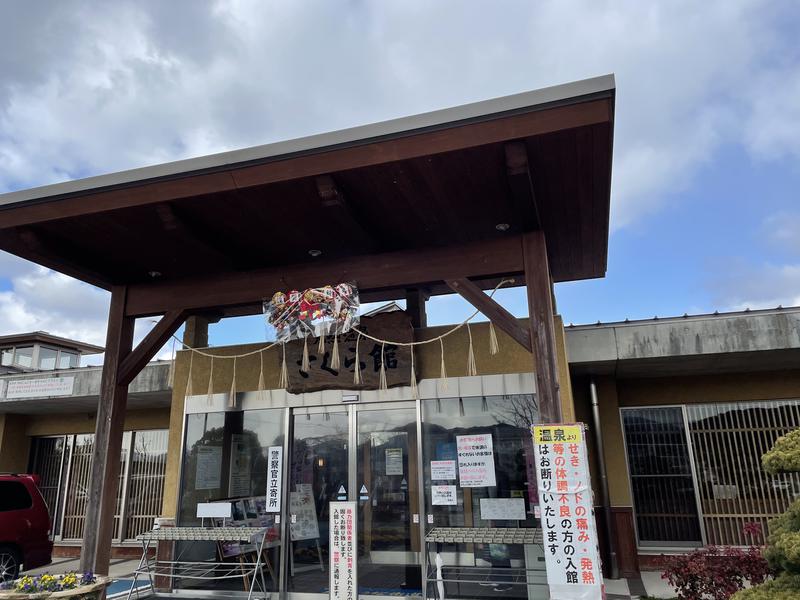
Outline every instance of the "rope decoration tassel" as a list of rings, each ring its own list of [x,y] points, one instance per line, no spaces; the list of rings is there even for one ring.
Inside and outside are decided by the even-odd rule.
[[[281,345],[282,349],[282,357],[279,380],[279,388],[284,389],[288,389],[288,369],[286,359],[286,354],[285,343]]]
[[[417,378],[415,368],[415,359],[414,346],[411,346],[411,359],[410,382],[410,386],[412,393],[413,399],[419,399]]]
[[[317,350],[319,355],[323,356],[325,352],[325,337],[324,332],[323,334],[319,336],[319,341]]]
[[[337,374],[340,369],[340,360],[338,340],[338,330],[334,335],[333,345],[331,357],[331,369],[337,372]]]
[[[259,353],[260,365],[260,369],[258,383],[258,392],[263,400],[266,396],[266,390],[264,372],[264,360],[263,351]]]
[[[309,353],[308,348],[308,339],[306,336],[304,339],[304,344],[302,356],[301,367],[301,371],[305,373],[309,373],[310,369]]]
[[[476,376],[477,372],[476,363],[473,346],[473,340],[470,326],[471,325],[467,324],[467,329],[469,341],[468,346],[467,366],[466,371],[467,376]]]
[[[353,381],[354,385],[361,385],[362,381],[360,363],[359,351],[360,341],[362,334],[359,332],[356,343],[355,358],[355,365],[354,376]]]
[[[381,362],[379,376],[379,390],[388,390],[385,361],[385,342],[381,346]]]
[[[208,385],[207,392],[207,403],[210,407],[213,402],[213,386],[214,364],[214,357],[212,354],[211,359],[211,363],[209,373]]]
[[[193,364],[194,352],[190,352],[190,361],[185,392],[185,397],[193,396],[193,387],[192,383],[193,373]]]
[[[439,339],[441,351],[440,377],[442,380],[442,389],[447,391],[448,387],[447,380],[447,375],[445,361],[445,355],[443,343],[443,339]]]
[[[234,357],[233,364],[232,376],[230,393],[229,395],[228,406],[232,408],[236,406],[236,371],[237,359],[238,358]]]
[[[490,355],[497,355],[499,351],[499,346],[495,329],[492,321],[489,321],[489,351]]]

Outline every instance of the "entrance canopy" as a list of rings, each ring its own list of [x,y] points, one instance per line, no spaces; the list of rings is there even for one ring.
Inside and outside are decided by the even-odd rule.
[[[507,251],[524,231],[541,230],[547,242],[550,271],[555,282],[604,276],[606,268],[614,106],[614,76],[606,76],[363,127],[0,195],[0,248],[103,288],[129,284],[128,316],[159,314],[172,308],[201,308],[211,301],[232,315],[259,311],[251,290],[256,284],[264,295],[288,285],[297,289],[350,278],[358,271],[363,300],[389,300],[406,296],[395,280],[380,276],[382,267],[396,267],[397,252],[411,252],[409,265],[418,262],[419,272],[406,277],[408,283],[427,284],[429,293],[451,292],[431,262],[442,256],[435,249],[461,247],[450,277],[468,260],[473,272],[462,272],[484,289],[494,286],[501,275],[520,275],[516,283],[524,283],[522,264]],[[226,292],[204,299],[198,290],[212,283]],[[261,279],[237,278],[237,272],[260,270]],[[354,261],[385,254],[383,261]],[[237,294],[238,285],[248,286],[250,293]],[[298,266],[289,279],[285,266]]]
[[[261,312],[261,301],[276,291],[356,281],[362,302],[406,298],[416,326],[422,326],[426,295],[457,292],[532,354],[540,421],[550,423],[561,420],[552,299],[552,282],[601,277],[606,271],[615,87],[612,75],[343,131],[2,195],[0,199],[0,249],[112,291],[81,564],[81,568],[107,574],[128,385],[189,315],[218,317]],[[483,292],[508,276],[528,290],[529,323],[525,326]],[[136,317],[163,315],[153,330],[133,349],[133,328]]]

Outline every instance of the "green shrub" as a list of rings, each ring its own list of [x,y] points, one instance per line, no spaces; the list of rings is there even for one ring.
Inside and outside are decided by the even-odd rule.
[[[738,592],[731,597],[731,600],[798,600],[800,597],[800,575],[795,575],[784,573],[775,579],[758,586]]]
[[[779,438],[774,445],[773,448],[762,456],[762,466],[769,473],[774,474],[792,472],[800,472],[800,429],[797,429]]]

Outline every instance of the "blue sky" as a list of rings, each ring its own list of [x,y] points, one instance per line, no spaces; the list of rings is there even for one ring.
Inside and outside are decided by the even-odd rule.
[[[800,43],[800,4],[787,0],[674,1],[669,3],[572,1],[395,1],[378,2],[134,1],[108,3],[67,0],[56,2],[0,4],[0,192],[295,137],[441,108],[612,72],[617,76],[617,98],[608,274],[605,279],[557,285],[558,307],[566,322],[577,323],[800,304]],[[37,328],[102,344],[108,299],[107,293],[0,253],[0,334]],[[225,321],[212,327],[213,344],[264,340],[264,325],[258,317]],[[431,323],[459,322],[470,310],[459,298],[443,297],[429,303]],[[498,297],[517,316],[526,314],[526,302],[520,291],[502,291]],[[152,324],[141,323],[139,336]]]

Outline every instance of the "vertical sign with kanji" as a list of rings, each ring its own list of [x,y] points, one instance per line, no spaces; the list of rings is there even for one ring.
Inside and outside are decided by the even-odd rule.
[[[276,513],[281,511],[281,492],[282,470],[282,447],[278,446],[273,446],[268,448],[267,477],[266,512],[271,513]]]
[[[330,600],[357,600],[356,523],[356,502],[329,502],[330,526],[330,544],[329,548],[330,562]]]
[[[532,425],[532,430],[548,583],[552,600],[601,600],[604,595],[587,455],[584,426],[580,424]]]

